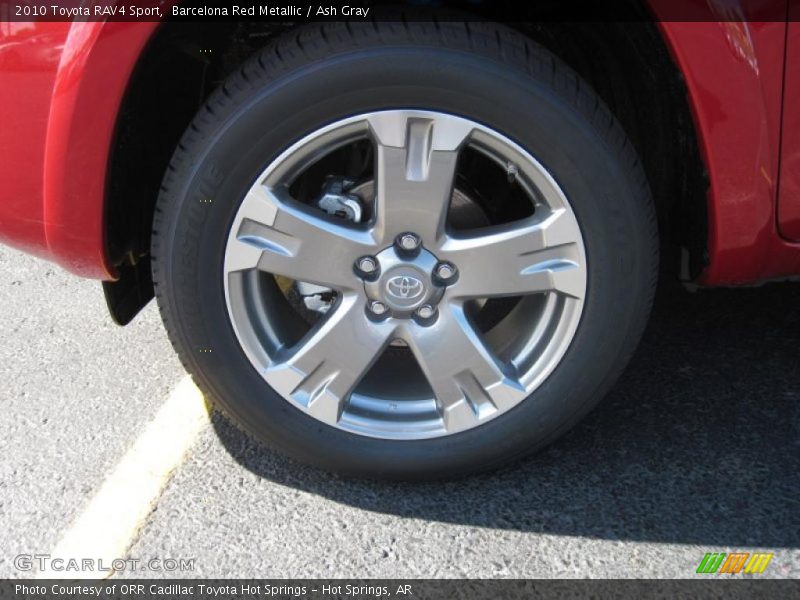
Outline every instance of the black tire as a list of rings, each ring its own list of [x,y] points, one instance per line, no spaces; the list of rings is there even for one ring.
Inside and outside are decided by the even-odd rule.
[[[228,78],[197,115],[175,152],[158,200],[152,242],[153,273],[159,305],[167,330],[184,364],[204,392],[239,425],[266,444],[305,463],[348,474],[407,479],[452,477],[489,469],[531,453],[560,436],[590,410],[610,388],[630,358],[648,317],[657,277],[657,228],[654,208],[642,168],[626,135],[600,99],[580,78],[545,49],[502,26],[488,24],[372,23],[319,25],[288,34],[259,53]],[[293,407],[266,384],[245,357],[229,322],[222,283],[222,262],[228,231],[240,199],[268,162],[297,139],[334,120],[365,111],[409,107],[443,111],[471,118],[504,133],[537,157],[562,186],[577,216],[585,242],[589,276],[588,291],[578,331],[558,367],[531,396],[508,412],[474,429],[442,438],[414,441],[388,441],[360,436],[327,426]]]

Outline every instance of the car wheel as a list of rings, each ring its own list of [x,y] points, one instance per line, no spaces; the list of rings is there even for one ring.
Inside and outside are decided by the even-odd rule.
[[[603,397],[630,357],[649,313],[657,272],[657,232],[654,209],[639,161],[619,125],[592,90],[549,52],[503,26],[469,24],[322,24],[282,37],[233,73],[200,111],[176,151],[159,197],[153,233],[153,271],[159,305],[173,343],[198,384],[229,417],[264,443],[303,462],[351,474],[400,478],[449,477],[489,469],[534,451],[561,435]]]

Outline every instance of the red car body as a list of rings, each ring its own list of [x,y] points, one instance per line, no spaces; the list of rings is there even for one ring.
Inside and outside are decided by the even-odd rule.
[[[110,154],[115,142],[115,130],[124,94],[145,46],[160,24],[151,22],[41,22],[33,23],[0,23],[0,227],[0,241],[57,262],[78,275],[105,280],[115,280],[119,273],[109,256],[107,222]],[[706,250],[703,269],[694,278],[701,285],[741,284],[800,275],[800,24],[790,20],[734,21],[714,12],[715,3],[701,4],[686,1],[703,14],[696,22],[658,22],[658,28],[677,68],[683,74],[697,137],[698,151],[708,178]],[[782,1],[771,3],[772,13],[800,17],[800,8]],[[650,0],[655,15],[675,5],[671,1]]]

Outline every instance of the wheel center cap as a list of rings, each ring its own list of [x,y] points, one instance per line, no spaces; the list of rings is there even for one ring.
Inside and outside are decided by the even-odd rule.
[[[411,274],[399,274],[393,276],[386,282],[385,293],[397,303],[412,303],[426,292],[425,285],[421,279]]]
[[[375,255],[380,267],[380,274],[376,279],[364,282],[366,295],[372,300],[384,303],[395,317],[410,317],[415,310],[424,304],[436,304],[441,298],[444,291],[443,287],[434,283],[433,273],[438,261],[433,254],[421,247],[414,257],[402,256],[393,245]]]

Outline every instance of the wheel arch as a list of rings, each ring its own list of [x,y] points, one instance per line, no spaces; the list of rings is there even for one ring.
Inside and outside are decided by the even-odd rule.
[[[141,50],[116,114],[114,150],[108,162],[103,229],[106,265],[118,282],[104,284],[110,308],[118,322],[128,322],[152,296],[148,250],[151,224],[158,189],[172,153],[193,116],[208,95],[248,55],[291,28],[291,24],[262,23],[214,25],[165,23],[153,30],[148,42]],[[705,130],[695,126],[699,94],[686,88],[676,55],[680,35],[673,34],[672,24],[660,24],[641,18],[642,5],[631,3],[637,22],[610,27],[579,23],[568,32],[562,24],[546,23],[534,26],[514,26],[552,51],[592,84],[622,124],[642,158],[657,204],[663,245],[664,267],[676,276],[682,255],[683,279],[701,278],[714,257],[709,251],[708,206],[715,200],[701,152]],[[597,74],[611,71],[615,74],[604,85]],[[154,99],[151,89],[160,89],[160,95]],[[147,146],[144,140],[158,140]]]
[[[46,130],[42,179],[44,234],[49,253],[66,268],[80,275],[107,280],[115,276],[114,265],[106,251],[105,211],[109,208],[106,191],[109,162],[119,108],[131,74],[143,48],[157,23],[73,22],[65,38],[53,84]]]
[[[706,263],[694,279],[703,285],[725,285],[755,282],[797,274],[800,270],[800,246],[786,243],[779,234],[777,224],[777,190],[780,161],[780,135],[784,72],[786,23],[780,19],[786,3],[774,3],[775,13],[762,16],[759,22],[745,20],[746,14],[740,10],[735,15],[737,20],[713,21],[724,15],[713,1],[705,10],[705,20],[694,22],[664,22],[659,25],[665,41],[685,83],[690,109],[697,134],[697,145],[708,183],[704,204],[708,213]]]

